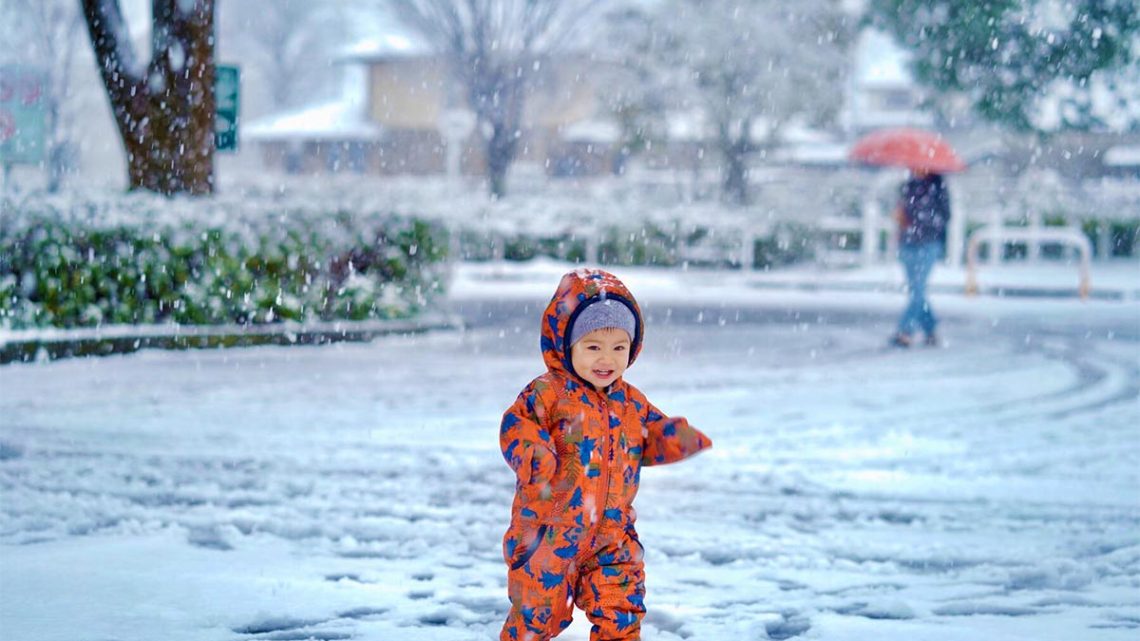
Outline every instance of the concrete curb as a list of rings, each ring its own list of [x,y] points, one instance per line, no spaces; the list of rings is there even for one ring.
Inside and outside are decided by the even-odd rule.
[[[439,313],[430,313],[413,319],[303,323],[279,323],[264,325],[230,325],[208,326],[168,325],[115,326],[69,329],[0,330],[0,365],[19,362],[129,353],[148,348],[183,350],[187,349],[224,348],[263,345],[312,345],[339,342],[364,342],[383,335],[420,333],[437,330],[459,330],[465,325],[459,316]]]
[[[752,281],[747,283],[750,288],[764,290],[821,292],[828,291],[891,293],[902,293],[904,289],[903,285],[883,282],[868,282]],[[1067,299],[1080,297],[1079,287],[1050,287],[1038,285],[1011,285],[999,285],[979,286],[977,296]],[[1094,287],[1088,294],[1089,299],[1121,301],[1140,299],[1140,290],[1130,291],[1122,288]],[[951,294],[966,295],[965,285],[956,285],[932,283],[927,285],[927,291],[934,294]]]

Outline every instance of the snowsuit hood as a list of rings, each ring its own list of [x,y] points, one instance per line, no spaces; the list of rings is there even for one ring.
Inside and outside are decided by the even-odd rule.
[[[629,356],[629,366],[633,363],[640,351],[644,332],[644,323],[640,309],[636,301],[625,285],[616,276],[603,270],[582,268],[565,274],[544,313],[542,321],[540,344],[544,361],[550,371],[579,378],[573,369],[570,351],[570,335],[573,322],[584,309],[590,305],[605,300],[617,301],[627,306],[634,315],[636,326],[635,336],[631,337]]]

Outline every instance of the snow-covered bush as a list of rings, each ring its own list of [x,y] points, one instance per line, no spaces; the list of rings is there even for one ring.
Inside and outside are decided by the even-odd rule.
[[[276,209],[262,206],[242,210],[238,203],[171,201],[127,197],[115,202],[5,204],[0,221],[0,326],[9,328],[94,326],[104,324],[175,323],[191,325],[407,317],[426,306],[441,288],[448,243],[441,225],[416,218],[380,213],[362,214],[311,209]]]

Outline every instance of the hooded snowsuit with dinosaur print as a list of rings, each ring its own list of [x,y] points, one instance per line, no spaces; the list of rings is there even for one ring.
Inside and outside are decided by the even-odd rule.
[[[710,439],[681,417],[668,418],[637,389],[620,378],[604,389],[597,389],[574,371],[569,337],[575,318],[589,305],[607,299],[627,305],[637,322],[628,353],[631,365],[642,346],[644,323],[638,305],[624,285],[613,275],[600,270],[580,269],[565,275],[543,316],[540,343],[547,371],[529,384],[503,416],[499,440],[505,460],[516,471],[517,481],[510,526],[504,537],[504,558],[509,567],[507,588],[512,605],[500,636],[501,641],[546,641],[569,625],[575,603],[593,623],[591,641],[639,640],[644,607],[643,551],[634,528],[635,514],[632,503],[638,488],[641,466],[676,462],[712,445]]]

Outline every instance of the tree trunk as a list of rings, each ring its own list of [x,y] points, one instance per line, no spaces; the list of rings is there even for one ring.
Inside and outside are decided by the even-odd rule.
[[[49,133],[48,137],[46,167],[47,177],[46,191],[53,194],[58,193],[62,185],[67,159],[65,155],[67,151],[66,142],[59,139],[61,106],[60,101],[54,93],[47,98],[46,128]]]
[[[399,18],[412,28],[418,30],[448,61],[465,94],[468,105],[484,129],[485,155],[490,195],[499,199],[506,194],[506,174],[516,155],[523,123],[524,92],[541,66],[541,58],[567,47],[603,0],[535,0],[500,2],[485,0],[389,0],[388,4]]]
[[[738,205],[747,205],[750,201],[747,174],[747,154],[750,149],[746,131],[735,138],[722,136],[721,141],[722,153],[725,164],[723,180],[723,195],[726,201]]]
[[[468,105],[490,132],[485,141],[485,156],[490,196],[494,199],[505,198],[507,191],[507,173],[516,156],[523,125],[524,93],[527,80],[526,74],[518,70],[526,69],[527,65],[521,62],[490,67],[478,58],[472,65],[458,72],[478,76],[468,81],[474,87],[468,96]]]
[[[59,193],[63,183],[64,177],[69,168],[69,155],[70,151],[66,144],[56,141],[50,145],[47,155],[47,177],[46,192],[53,194]]]
[[[147,190],[166,195],[183,194],[201,195],[213,192],[214,121],[215,117],[214,76],[214,0],[152,0],[152,61],[144,68],[136,62],[117,0],[82,0],[84,15],[103,79],[127,156],[129,188]]]
[[[506,178],[508,170],[514,159],[516,153],[518,138],[514,135],[515,129],[501,123],[492,126],[492,134],[487,144],[487,166],[490,196],[496,200],[505,197],[507,192]]]

